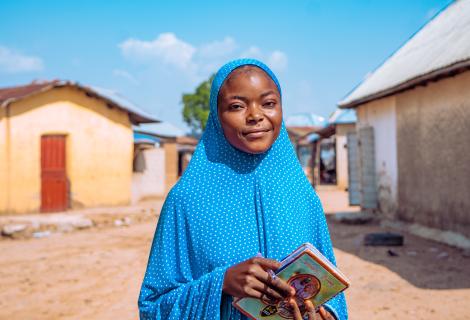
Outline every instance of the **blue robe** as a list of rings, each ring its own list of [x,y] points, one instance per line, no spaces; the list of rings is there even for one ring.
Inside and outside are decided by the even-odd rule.
[[[262,154],[249,154],[233,148],[225,138],[217,114],[217,95],[224,80],[235,68],[245,65],[254,65],[260,67],[270,76],[281,91],[278,81],[269,68],[257,60],[243,59],[230,62],[218,71],[211,87],[210,112],[206,129],[184,174],[169,193],[162,208],[152,245],[149,259],[139,298],[140,319],[203,319],[207,320],[226,319],[247,319],[231,305],[232,297],[223,294],[222,289],[225,271],[231,266],[254,256],[259,252],[265,257],[280,260],[304,242],[311,242],[331,261],[335,261],[324,213],[319,199],[303,172],[289,139],[284,123],[278,138],[269,150]],[[347,314],[344,295],[340,294],[325,305],[338,319],[347,320]]]

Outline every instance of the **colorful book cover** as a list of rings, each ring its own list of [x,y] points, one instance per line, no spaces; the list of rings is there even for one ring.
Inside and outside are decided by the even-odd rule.
[[[306,314],[305,301],[310,299],[317,308],[350,286],[349,281],[338,269],[311,244],[305,243],[281,261],[281,267],[276,271],[276,275],[295,288],[297,304],[303,316]],[[254,298],[242,298],[234,300],[233,305],[251,319],[267,319],[271,320],[293,319],[292,313],[289,304],[285,301],[266,301]]]

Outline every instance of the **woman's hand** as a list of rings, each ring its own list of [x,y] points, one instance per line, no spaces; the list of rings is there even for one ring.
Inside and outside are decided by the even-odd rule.
[[[305,305],[308,317],[308,320],[335,320],[335,317],[330,314],[323,306],[320,307],[318,312],[316,314],[315,309],[315,308],[311,301],[306,299],[305,304]],[[291,306],[293,309],[294,320],[303,320],[302,316],[296,301],[295,299],[290,299],[289,302]]]
[[[260,257],[254,257],[231,267],[226,271],[223,286],[223,292],[234,297],[251,297],[261,299],[267,301],[278,301],[295,295],[295,289],[278,277],[271,277],[267,270],[277,270],[281,264],[277,261]]]

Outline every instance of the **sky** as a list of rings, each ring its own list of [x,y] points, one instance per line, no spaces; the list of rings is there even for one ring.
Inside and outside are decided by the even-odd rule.
[[[283,109],[285,117],[300,113],[312,113],[327,117],[335,110],[336,104],[438,12],[448,4],[449,0],[306,0],[174,1],[89,0],[65,1],[1,0],[0,5],[0,87],[23,85],[35,80],[61,79],[114,90],[157,118],[185,128],[182,118],[182,94],[191,92],[227,61],[242,57],[257,58],[268,64],[279,78],[283,92]]]

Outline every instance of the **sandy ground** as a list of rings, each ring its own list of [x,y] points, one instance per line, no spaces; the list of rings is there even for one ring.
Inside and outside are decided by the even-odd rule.
[[[140,283],[142,279],[155,226],[155,221],[117,228],[92,229],[71,233],[53,235],[47,238],[0,241],[0,319],[134,319],[138,318],[136,304]],[[350,319],[470,319],[470,258],[464,258],[458,250],[405,234],[405,246],[397,248],[363,247],[360,241],[365,233],[382,230],[376,225],[345,225],[330,220],[330,228],[339,266],[350,278],[353,286],[347,291]],[[344,193],[328,189],[319,192],[327,212],[344,211],[348,209]],[[391,256],[386,252],[390,249],[399,256]]]

